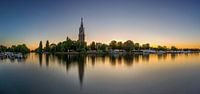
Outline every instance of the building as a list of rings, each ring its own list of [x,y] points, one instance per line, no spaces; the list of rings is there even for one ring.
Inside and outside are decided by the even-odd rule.
[[[79,30],[78,41],[81,43],[85,43],[85,34],[83,24],[83,18],[81,18],[81,24]]]

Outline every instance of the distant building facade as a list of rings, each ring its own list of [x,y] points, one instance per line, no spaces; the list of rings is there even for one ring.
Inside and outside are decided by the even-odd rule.
[[[83,25],[83,18],[81,18],[81,24],[79,30],[78,41],[81,43],[85,43],[85,33]]]

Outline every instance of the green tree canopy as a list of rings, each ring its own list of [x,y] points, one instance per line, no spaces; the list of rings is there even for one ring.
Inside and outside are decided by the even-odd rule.
[[[123,46],[124,50],[127,50],[125,51],[129,52],[134,49],[134,45],[133,41],[129,40],[125,41],[127,42],[124,42]]]
[[[117,43],[117,49],[120,49],[120,51],[123,47],[123,43],[120,41],[118,42]]]
[[[150,49],[150,45],[151,44],[147,43],[142,45],[142,49]]]
[[[114,40],[112,40],[109,44],[110,48],[113,49],[117,49],[117,42]]]
[[[91,50],[96,50],[96,43],[93,41],[90,45]]]
[[[44,50],[46,51],[44,52],[49,52],[50,50],[50,45],[48,39],[46,42],[46,46]]]
[[[39,53],[42,53],[43,52],[43,48],[42,41],[40,41],[38,49],[37,49]]]
[[[175,46],[171,46],[171,50],[175,51],[178,50]]]
[[[140,47],[139,43],[135,43],[134,46],[135,46],[135,50],[139,50],[140,48]]]
[[[6,52],[7,48],[6,46],[0,45],[0,52]]]

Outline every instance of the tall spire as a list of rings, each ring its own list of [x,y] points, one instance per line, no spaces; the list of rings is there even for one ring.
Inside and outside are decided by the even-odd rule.
[[[82,43],[86,42],[85,41],[85,37],[83,24],[83,18],[81,16],[81,25],[79,29],[79,36],[78,34],[79,38],[78,40]]]
[[[81,16],[81,26],[83,26],[83,18]]]

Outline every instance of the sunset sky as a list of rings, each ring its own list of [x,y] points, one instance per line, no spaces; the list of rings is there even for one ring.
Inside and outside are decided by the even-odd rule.
[[[135,42],[144,43],[149,43],[154,46],[159,45],[166,45],[168,46],[175,45],[180,48],[186,48],[184,47],[195,48],[200,48],[200,1],[196,0],[129,0],[0,0],[0,44],[9,46],[13,44],[25,43],[32,49],[36,48],[40,40],[42,40],[44,44],[48,39],[52,43],[57,43],[66,39],[67,36],[76,41],[78,37],[78,31],[80,24],[80,18],[83,17],[86,36],[86,40],[88,44],[92,41],[107,43],[109,43],[111,40],[124,41],[129,39]]]

